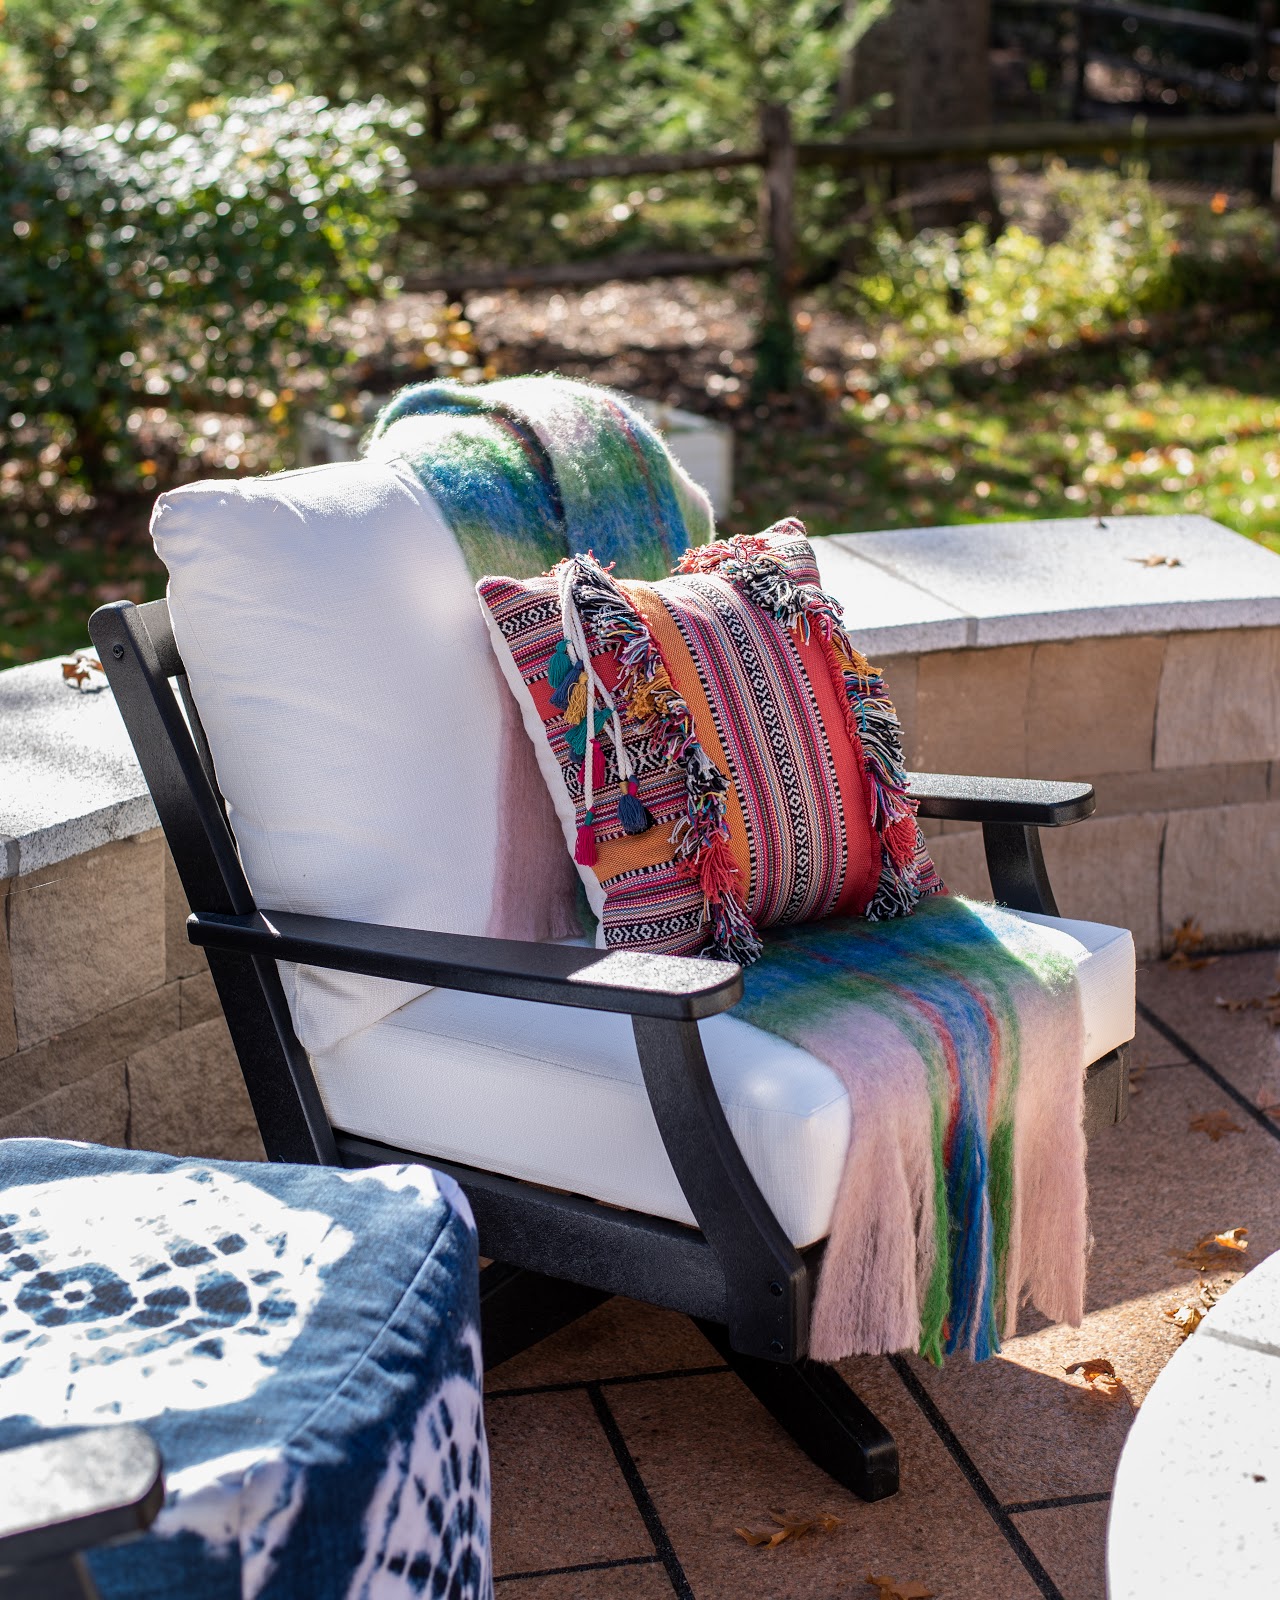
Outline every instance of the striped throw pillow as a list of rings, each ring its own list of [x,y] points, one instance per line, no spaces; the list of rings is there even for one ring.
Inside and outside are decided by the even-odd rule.
[[[881,676],[857,650],[843,629],[838,605],[823,589],[803,525],[790,519],[759,535],[690,548],[672,576],[654,583],[619,580],[588,556],[572,556],[540,578],[483,577],[477,587],[495,652],[517,699],[599,923],[598,944],[679,954],[712,954],[747,963],[759,955],[759,928],[841,915],[881,918],[906,915],[922,896],[942,891],[906,792],[900,728]]]

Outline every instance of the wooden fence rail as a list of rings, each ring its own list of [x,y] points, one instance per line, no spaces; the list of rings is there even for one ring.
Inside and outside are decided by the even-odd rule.
[[[1174,29],[1193,30],[1254,41],[1259,33],[1254,22],[1181,8],[1142,3],[1125,4],[1110,0],[996,0],[997,4],[1058,13],[1069,11],[1095,17],[1109,17],[1121,21],[1127,17]],[[1280,44],[1280,28],[1265,30],[1269,43]]]
[[[657,252],[613,256],[584,261],[518,266],[464,266],[405,277],[404,287],[414,292],[580,285],[675,276],[711,276],[749,267],[766,267],[781,293],[794,286],[794,176],[797,168],[825,165],[840,169],[891,167],[914,162],[980,162],[994,155],[1094,153],[1204,144],[1267,145],[1280,142],[1280,115],[1264,114],[1203,118],[1133,119],[1124,123],[1019,123],[923,136],[870,132],[850,140],[793,142],[786,107],[768,107],[763,118],[760,148],[605,156],[544,163],[513,163],[444,168],[416,175],[420,188],[434,192],[491,190],[619,176],[756,167],[761,168],[761,229],[765,250],[731,255]]]

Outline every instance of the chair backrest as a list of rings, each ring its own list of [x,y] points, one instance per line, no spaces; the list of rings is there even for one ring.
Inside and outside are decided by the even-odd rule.
[[[167,601],[138,606],[121,601],[100,608],[90,620],[90,630],[152,796],[188,902],[204,911],[248,914],[256,908],[227,819],[205,733],[173,635]],[[277,962],[211,950],[206,954],[269,1159],[334,1165],[338,1160],[335,1140],[305,1051],[295,1031]]]
[[[516,711],[492,657],[470,578],[449,527],[413,473],[401,463],[363,461],[330,465],[259,479],[191,484],[159,499],[151,531],[170,576],[169,615],[241,864],[258,907],[506,938],[556,938],[575,931],[574,880],[561,831]],[[400,982],[282,966],[282,978],[297,1035],[315,1053],[380,1019],[421,991]]]

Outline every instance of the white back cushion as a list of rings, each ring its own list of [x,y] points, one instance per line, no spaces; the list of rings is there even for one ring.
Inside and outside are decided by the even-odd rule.
[[[254,479],[190,484],[159,499],[151,526],[156,547],[170,574],[169,600],[175,635],[206,732],[248,879],[259,907],[456,932],[551,939],[569,932],[563,904],[573,881],[555,815],[491,652],[468,570],[436,504],[404,463],[360,461]],[[418,986],[281,965],[298,1036],[309,1051],[323,1051],[423,992]],[[519,836],[511,849],[500,836],[504,829]]]

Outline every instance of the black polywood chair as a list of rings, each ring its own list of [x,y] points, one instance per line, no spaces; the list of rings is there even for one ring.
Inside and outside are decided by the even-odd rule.
[[[153,1440],[138,1427],[123,1426],[78,1431],[0,1452],[0,1600],[96,1600],[98,1592],[82,1555],[89,1548],[139,1535],[152,1523],[164,1500],[161,1459]]]
[[[769,1207],[737,1146],[713,1086],[699,1034],[698,1021],[732,1008],[743,993],[741,969],[720,962],[517,942],[284,913],[256,906],[229,828],[209,748],[174,639],[166,601],[139,606],[120,601],[96,611],[89,626],[143,770],[191,908],[187,936],[205,949],[269,1159],[359,1166],[422,1161],[458,1180],[476,1214],[481,1252],[495,1262],[481,1276],[485,1363],[496,1366],[618,1293],[688,1314],[802,1450],[836,1480],[866,1500],[884,1498],[898,1487],[898,1456],[892,1437],[832,1368],[806,1359],[811,1296],[824,1246],[794,1247]],[[669,1160],[699,1226],[687,1226],[344,1133],[328,1121],[306,1052],[295,1033],[276,965],[281,960],[425,985],[630,1015],[646,1090]],[[1089,784],[912,775],[920,816],[982,823],[994,898],[1013,909],[1057,915],[1037,830],[1080,821],[1095,809]],[[1086,1132],[1119,1122],[1128,1110],[1128,1046],[1121,1046],[1089,1067],[1086,1084]]]

